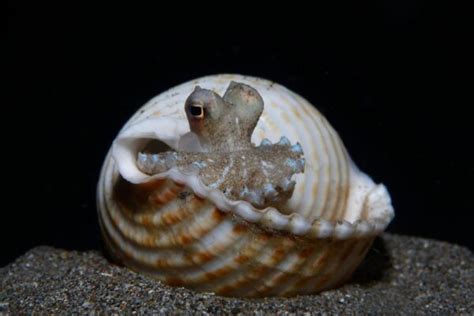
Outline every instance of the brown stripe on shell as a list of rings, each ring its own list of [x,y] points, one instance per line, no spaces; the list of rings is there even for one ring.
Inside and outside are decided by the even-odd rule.
[[[338,191],[338,196],[336,204],[333,210],[334,215],[333,219],[336,220],[345,219],[345,214],[350,184],[349,163],[349,159],[345,152],[341,148],[343,147],[340,139],[337,133],[331,126],[324,117],[322,117],[328,129],[333,146],[336,152],[336,156],[338,161],[340,162],[338,170],[340,175],[339,184],[336,188],[337,193]]]
[[[374,237],[370,237],[366,238],[360,240],[359,243],[351,254],[351,257],[349,257],[352,262],[348,263],[346,261],[347,266],[342,265],[343,269],[345,266],[346,270],[339,279],[332,287],[338,287],[342,285],[348,281],[352,276],[356,270],[359,266],[359,265],[364,259],[374,240]]]
[[[274,268],[290,259],[297,249],[295,240],[284,236],[274,236],[273,239],[276,239],[276,242],[271,244],[259,258],[254,267],[244,273],[242,277],[233,285],[234,289],[226,292],[226,295],[235,296],[245,296],[252,297],[265,295],[262,293],[272,289],[272,284],[266,284],[270,282],[282,271],[276,268]]]
[[[266,247],[271,246],[272,237],[265,233],[257,233],[249,232],[246,236],[249,242],[239,252],[235,253],[231,263],[230,264],[235,268],[219,280],[213,280],[206,285],[205,288],[213,287],[214,291],[221,295],[228,296],[239,286],[239,279],[241,279],[243,274],[249,274],[255,267],[259,267],[258,260],[263,254]]]
[[[118,245],[113,239],[109,237],[107,245],[122,249],[121,259],[135,270],[144,272],[158,279],[166,282],[165,276],[170,273],[174,272],[182,274],[183,272],[188,273],[200,271],[202,263],[201,261],[195,261],[196,255],[202,254],[202,249],[198,249],[198,247],[192,247],[186,250],[175,249],[170,252],[168,258],[172,258],[176,256],[184,255],[181,253],[185,251],[188,253],[183,256],[187,259],[186,265],[176,265],[171,262],[159,261],[156,265],[151,265],[146,262],[144,262]],[[206,251],[211,252],[215,248],[216,248],[220,251],[219,255],[224,255],[236,245],[238,245],[242,240],[237,238],[236,242],[231,242],[220,247],[211,247]],[[220,258],[214,254],[210,253],[208,256],[212,256],[212,261]],[[189,283],[190,279],[185,281]],[[196,252],[200,250],[200,253]]]
[[[287,271],[283,273],[283,278],[287,278],[287,276],[295,278],[292,283],[293,288],[298,288],[302,281],[308,278],[307,274],[311,276],[315,273],[321,268],[318,264],[313,266],[308,263],[315,261],[315,259],[322,256],[326,250],[325,246],[328,242],[325,240],[317,241],[317,242],[304,240],[303,242],[313,247],[313,252],[311,256],[306,260],[306,266],[301,270]],[[255,296],[260,297],[268,295],[280,295],[289,296],[294,294],[289,290],[285,291],[285,287],[280,287],[281,284],[275,284],[273,288],[268,288],[264,286],[260,287],[257,291],[249,293],[248,297],[249,296]],[[281,271],[269,271],[273,274],[277,273],[281,274]],[[308,249],[304,251],[307,253]]]
[[[120,205],[120,209],[127,218],[131,221],[146,228],[157,228],[168,225],[173,224],[191,217],[195,213],[193,209],[202,206],[205,202],[201,199],[187,199],[186,204],[199,204],[192,207],[170,208],[168,203],[176,199],[183,199],[188,192],[185,187],[170,180],[164,180],[152,181],[138,185],[129,183],[121,178],[114,188],[114,199]],[[141,187],[145,187],[146,191],[141,191]]]
[[[325,177],[325,172],[322,166],[323,155],[326,151],[322,150],[316,150],[314,146],[309,146],[309,153],[305,153],[306,157],[306,161],[305,170],[314,168],[318,170],[317,174],[319,175],[311,188],[309,185],[305,186],[304,193],[302,194],[306,195],[306,191],[312,190],[312,192],[316,191],[315,196],[321,195],[320,192],[322,180],[321,179]],[[319,215],[320,211],[320,207],[317,205],[321,202],[321,197],[315,197],[315,203],[302,207],[298,204],[296,208],[301,215],[308,217],[311,213],[315,213],[312,215]],[[303,115],[298,111],[302,107],[294,106],[295,104],[285,97],[281,96],[282,102],[288,104],[292,103],[291,109],[290,111],[297,116],[300,121],[309,121],[314,123],[313,119],[307,115]],[[307,124],[300,124],[300,131],[310,136],[312,133],[308,128]],[[313,144],[319,144],[324,147],[323,141],[321,137],[321,133],[316,133],[318,139],[313,141]],[[310,159],[307,157],[312,157],[316,157]],[[316,130],[318,127],[316,123]],[[324,156],[328,159],[327,155]]]
[[[225,282],[219,282],[216,291],[218,294],[226,296],[234,296],[240,292],[244,293],[244,288],[252,288],[251,282],[259,276],[263,276],[268,270],[267,266],[261,263],[267,258],[272,255],[272,252],[278,243],[278,238],[269,232],[250,232],[251,240],[256,237],[258,241],[258,247],[255,247],[252,252],[246,255],[247,259],[234,273],[230,274],[226,277]]]
[[[284,293],[286,288],[291,286],[293,282],[301,278],[299,271],[304,265],[307,262],[310,255],[314,250],[308,248],[304,250],[305,256],[301,256],[301,250],[297,250],[289,251],[287,257],[293,258],[293,261],[284,271],[276,269],[276,273],[274,273],[270,280],[264,281],[264,286],[257,288],[257,292],[260,297],[280,295]]]
[[[163,248],[170,247],[185,246],[197,240],[212,229],[223,217],[221,213],[207,201],[193,198],[189,198],[190,203],[176,198],[166,205],[168,212],[164,214],[170,214],[174,213],[179,214],[187,213],[193,216],[185,216],[184,220],[176,221],[166,220],[166,218],[173,218],[172,215],[166,216],[161,219],[169,224],[158,231],[154,228],[156,227],[144,227],[128,220],[129,216],[122,216],[132,211],[125,207],[125,203],[119,203],[116,208],[120,212],[114,212],[115,216],[108,212],[117,231],[127,240],[134,243],[139,246],[150,248],[151,247],[159,247]],[[154,184],[153,189],[148,190],[147,194],[151,195],[157,190],[162,192],[168,190],[170,184],[161,181]],[[157,215],[164,206],[155,208]],[[140,197],[147,202],[149,200],[145,194]],[[160,185],[166,186],[166,190],[160,190]],[[179,185],[181,192],[187,188]],[[135,190],[134,186],[129,186],[130,190]],[[196,220],[202,216],[201,221]],[[174,190],[179,195],[180,191]]]
[[[359,239],[349,239],[351,240],[346,240],[344,249],[338,254],[337,261],[338,268],[333,270],[331,273],[331,279],[325,284],[324,288],[333,288],[337,286],[340,282],[347,274],[348,270],[354,265],[354,261],[358,263],[360,259],[357,255],[360,249],[360,247],[365,245],[365,240]]]
[[[368,204],[368,196],[366,196],[364,201],[362,205],[362,210],[360,214],[360,219],[365,220],[369,220],[370,208]]]
[[[211,274],[207,274],[207,278],[202,270],[206,263],[212,263],[212,261],[220,260],[224,257],[232,255],[239,252],[240,248],[245,247],[250,244],[250,240],[237,237],[242,233],[237,230],[233,230],[235,237],[232,241],[227,244],[215,245],[214,243],[211,247],[204,250],[206,258],[211,258],[211,260],[206,262],[196,261],[195,258],[203,255],[203,247],[198,247],[199,243],[187,249],[187,255],[186,255],[190,262],[191,266],[175,266],[171,269],[164,269],[156,270],[152,267],[141,264],[134,257],[135,261],[131,263],[135,268],[139,267],[140,270],[164,282],[168,282],[166,275],[173,272],[181,274],[180,280],[185,280],[188,287],[195,288],[201,288],[203,284],[209,281],[209,277],[218,276],[224,271],[220,270],[213,275]],[[175,250],[177,255],[179,250]],[[173,282],[177,283],[175,278]],[[234,267],[235,270],[238,267]]]
[[[323,239],[317,244],[320,248],[319,255],[315,256],[313,261],[308,263],[306,269],[306,273],[303,273],[304,277],[302,277],[299,281],[295,283],[294,288],[297,288],[299,293],[310,293],[309,289],[314,288],[315,283],[320,281],[326,270],[329,270],[328,265],[330,265],[333,254],[337,248],[338,244],[337,242],[329,239]],[[286,294],[291,295],[294,293],[292,292]]]
[[[176,185],[176,182],[175,185],[164,189],[165,190],[159,191],[154,191],[149,197],[149,202],[153,205],[161,205],[171,201],[176,198],[176,197],[182,190],[183,186],[181,185]]]
[[[327,137],[325,137],[327,132],[324,125],[324,121],[319,117],[316,116],[309,112],[308,108],[302,107],[302,109],[308,117],[310,117],[313,122],[320,140],[323,147],[323,151],[328,162],[322,166],[320,170],[324,170],[326,172],[319,172],[318,186],[322,189],[318,190],[321,192],[320,197],[315,199],[320,200],[320,205],[315,213],[320,215],[318,217],[329,219],[328,213],[330,210],[330,199],[334,193],[332,183],[335,178],[333,174],[335,169],[332,162],[336,162],[336,167],[338,167],[338,160],[334,161],[333,156],[334,156],[333,149],[328,142]],[[296,102],[299,101],[292,95]],[[325,184],[324,179],[326,182]],[[337,174],[337,168],[336,171]]]
[[[281,270],[277,268],[273,269],[269,269],[267,274],[260,280],[256,280],[256,286],[254,290],[247,293],[246,296],[251,297],[280,296],[284,295],[285,289],[291,286],[292,283],[295,282],[301,278],[301,270],[308,261],[308,259],[318,252],[318,248],[317,243],[300,238],[295,239],[290,237],[292,240],[296,242],[294,246],[288,248],[285,257],[281,260],[279,264],[290,261],[289,265],[285,266],[285,270]]]
[[[170,180],[162,179],[153,180],[143,183],[137,184],[133,184],[120,177],[114,185],[113,192],[113,198],[118,200],[129,208],[134,210],[134,212],[154,212],[154,205],[150,204],[150,196],[155,195],[155,204],[164,204],[173,199],[177,195],[176,191],[181,191],[182,186]],[[163,202],[159,203],[159,199],[163,199]]]
[[[224,260],[222,259],[232,255],[248,245],[250,239],[242,238],[233,238],[233,241],[226,244],[215,244],[210,248],[204,251],[202,247],[197,249],[192,248],[187,252],[187,256],[191,262],[191,266],[174,267],[173,271],[181,276],[181,279],[185,280],[188,287],[198,289],[202,289],[202,285],[208,284],[211,278],[217,276],[223,272],[222,268],[226,268],[226,264],[219,264]],[[206,260],[206,262],[196,261],[196,257],[202,256],[206,252],[206,258],[210,258],[210,260]],[[220,268],[216,268],[208,271],[206,267],[209,265],[216,265]],[[221,270],[214,275],[211,274],[217,270]],[[163,279],[159,274],[158,279]],[[151,274],[155,278],[154,271]]]
[[[205,291],[214,291],[215,285],[219,283],[220,279],[225,277],[230,274],[239,269],[239,264],[233,261],[232,259],[235,253],[237,253],[243,249],[249,247],[250,242],[250,238],[238,238],[227,247],[221,247],[221,252],[213,254],[212,260],[208,261],[201,265],[199,265],[199,269],[186,269],[179,272],[186,281],[188,287]],[[218,266],[208,270],[207,266]]]
[[[321,213],[321,217],[326,219],[339,220],[344,218],[344,213],[348,196],[349,180],[349,161],[348,156],[337,133],[328,122],[325,117],[321,115],[318,111],[313,108],[302,107],[307,115],[311,117],[314,124],[319,129],[319,135],[321,135],[321,129],[327,133],[326,137],[322,137],[323,141],[325,138],[330,143],[325,147],[331,150],[332,156],[335,159],[328,159],[334,163],[329,164],[330,171],[329,174],[334,174],[337,176],[332,179],[328,185],[330,191],[327,196],[330,200],[326,206],[319,208],[324,213]],[[291,93],[291,97],[299,104],[307,103],[307,101],[297,94]],[[320,181],[318,181],[318,186],[313,185],[312,189],[314,194],[318,191],[317,187],[322,185]],[[328,216],[325,214],[333,214],[332,216]],[[320,124],[318,124],[318,119],[320,120]],[[302,214],[306,216],[310,214]],[[321,124],[322,129],[319,128]]]
[[[310,135],[311,132],[308,128],[308,124],[300,124],[298,129],[295,131],[302,144],[305,149],[305,155],[306,159],[305,168],[308,177],[315,172],[307,173],[312,169],[319,169],[319,161],[321,160],[319,156],[319,151],[315,150],[314,146],[310,146],[310,143],[301,135]],[[301,113],[299,107],[290,102],[286,97],[283,97],[278,100],[274,100],[270,98],[272,105],[273,103],[292,104],[284,113],[293,116],[295,122],[304,121],[312,121]],[[305,197],[303,196],[308,195],[308,187],[304,185],[301,200],[296,202],[294,206],[295,208],[301,215],[306,216],[306,212],[310,212],[314,209],[314,205],[304,205]],[[264,122],[271,122],[274,124],[272,120],[276,119],[277,115],[273,115],[267,114],[267,117]],[[312,181],[315,188],[318,189],[318,181]],[[308,157],[316,157],[311,159]],[[307,177],[304,181],[308,181]]]
[[[352,242],[347,240],[343,241],[337,241],[335,247],[327,250],[328,252],[327,262],[317,276],[312,286],[310,286],[307,292],[310,293],[328,288],[328,284],[334,279],[335,274],[340,267],[339,263],[341,263],[339,259],[341,254],[346,252],[348,248],[352,247]]]
[[[344,181],[345,177],[343,169],[347,162],[341,160],[337,150],[338,147],[335,140],[331,129],[327,121],[322,117],[321,120],[325,126],[326,131],[328,136],[327,138],[330,144],[330,148],[333,150],[335,164],[331,164],[331,166],[337,176],[335,178],[336,184],[330,186],[332,191],[326,212],[333,215],[328,217],[332,220],[338,220],[342,219],[344,214],[339,214],[338,209],[338,204],[342,199],[343,193],[340,189],[346,185],[347,185]]]
[[[107,211],[105,217],[103,217],[104,225],[104,233],[108,235],[105,241],[109,241],[108,242],[107,246],[113,250],[119,249],[120,257],[123,262],[127,265],[138,271],[149,269],[154,269],[156,268],[154,263],[145,262],[139,259],[133,252],[140,250],[136,246],[132,244],[122,236],[120,231],[111,222],[109,227],[106,223],[107,221],[111,221],[110,213]],[[170,258],[174,259],[178,257],[177,255],[180,252],[176,251],[172,252],[176,255]],[[163,252],[168,254],[172,253],[168,250]],[[126,243],[130,244],[128,248],[126,245]],[[113,237],[114,233],[118,237]],[[169,264],[170,266],[173,264]]]
[[[340,258],[346,255],[346,252],[351,252],[353,246],[356,241],[352,240],[337,240],[332,247],[327,249],[327,262],[323,264],[323,268],[321,269],[311,285],[305,289],[301,290],[305,293],[312,293],[320,291],[329,288],[334,279],[337,279],[336,275],[338,269],[341,269],[341,262]]]
[[[156,229],[157,228],[173,225],[185,220],[190,220],[188,219],[196,214],[195,209],[198,209],[204,207],[207,201],[197,198],[193,193],[192,197],[186,200],[186,205],[177,209],[175,208],[170,208],[169,204],[160,208],[155,211],[154,215],[142,215],[148,218],[150,223],[147,227]],[[136,219],[140,220],[142,214],[137,214]],[[179,195],[187,191],[181,191]]]
[[[220,221],[215,219],[212,215],[216,208],[211,203],[206,203],[201,207],[190,211],[194,212],[193,216],[169,226],[164,227],[158,231],[154,229],[147,229],[134,223],[129,221],[125,216],[120,216],[118,213],[113,215],[109,213],[116,230],[127,240],[140,247],[153,248],[168,248],[185,246],[197,240],[211,230]],[[175,205],[176,209],[180,209],[181,205]],[[183,207],[189,208],[188,205]]]
[[[223,215],[223,213],[222,212],[218,212],[214,210],[214,212],[212,214],[213,218],[218,220],[222,219]],[[127,254],[130,257],[134,257],[132,253],[128,253],[128,252],[124,250]],[[163,265],[163,263],[161,260],[159,265]],[[107,215],[110,215],[109,211],[108,213],[107,211]],[[166,264],[166,266],[170,265],[172,264]],[[117,230],[116,233],[119,233]],[[203,236],[199,236],[199,238],[201,237]],[[121,248],[123,248],[122,246]],[[115,229],[116,231],[116,228]]]
[[[298,255],[301,260],[298,267],[294,268],[294,273],[288,277],[280,284],[278,293],[275,293],[275,295],[286,296],[291,296],[298,288],[297,283],[301,280],[307,277],[308,274],[311,274],[311,271],[307,271],[307,267],[310,262],[314,262],[317,257],[321,256],[321,248],[319,243],[314,243],[309,242],[305,249],[301,250]]]

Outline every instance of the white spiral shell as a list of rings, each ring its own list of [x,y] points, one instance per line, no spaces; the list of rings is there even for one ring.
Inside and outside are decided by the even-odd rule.
[[[121,130],[105,160],[98,185],[98,204],[100,221],[105,243],[116,260],[167,283],[225,295],[244,296],[292,295],[316,292],[339,285],[349,277],[364,257],[375,236],[384,230],[394,216],[389,195],[383,185],[376,185],[352,163],[339,137],[323,116],[307,101],[282,86],[266,80],[241,75],[216,75],[190,81],[158,95],[141,108]],[[306,164],[304,173],[295,176],[296,188],[286,208],[292,210],[289,216],[271,207],[259,211],[245,201],[230,201],[219,191],[206,188],[196,174],[185,174],[174,168],[165,173],[153,176],[143,174],[136,166],[137,153],[152,139],[157,139],[175,149],[181,136],[188,132],[189,128],[183,107],[185,100],[197,85],[212,90],[222,95],[231,81],[245,83],[255,88],[262,96],[265,104],[264,111],[252,136],[252,142],[259,144],[265,137],[275,143],[284,135],[293,143],[300,142],[305,154]],[[184,202],[180,194],[186,187],[195,194]]]

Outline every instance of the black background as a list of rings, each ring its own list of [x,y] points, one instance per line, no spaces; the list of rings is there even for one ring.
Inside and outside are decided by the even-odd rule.
[[[35,5],[9,3],[6,43],[7,99],[3,105],[3,155],[6,160],[2,216],[2,266],[34,245],[46,244],[71,249],[99,248],[100,242],[95,204],[95,187],[103,158],[118,130],[133,113],[150,98],[171,87],[200,76],[221,73],[239,73],[267,78],[282,84],[300,94],[317,106],[339,133],[355,163],[377,181],[386,184],[392,196],[397,216],[389,228],[391,232],[439,239],[474,247],[472,194],[474,173],[472,146],[473,127],[469,109],[474,104],[464,97],[473,88],[468,63],[472,56],[466,50],[473,37],[463,35],[466,19],[442,6],[411,1],[380,1],[372,5],[339,5],[329,8],[293,8],[291,3],[274,4],[262,10],[240,3],[225,3],[208,7],[197,7],[182,3],[172,8],[159,3],[157,7],[79,7],[40,3]]]

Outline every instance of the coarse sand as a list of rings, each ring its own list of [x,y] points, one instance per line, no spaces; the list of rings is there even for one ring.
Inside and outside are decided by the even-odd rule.
[[[440,241],[389,234],[385,234],[376,240],[367,257],[350,282],[340,288],[313,295],[284,298],[245,299],[220,297],[209,293],[197,293],[187,289],[170,287],[147,277],[110,263],[97,251],[80,252],[57,249],[46,246],[34,248],[8,265],[0,269],[0,314],[88,314],[92,313],[147,314],[199,314],[203,315],[242,314],[258,315],[275,314],[352,314],[469,315],[474,315],[474,254],[466,248]]]

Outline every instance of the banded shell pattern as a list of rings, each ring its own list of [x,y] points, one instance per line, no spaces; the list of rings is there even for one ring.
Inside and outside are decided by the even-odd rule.
[[[175,87],[155,97],[135,113],[118,134],[105,160],[99,180],[97,196],[100,223],[104,241],[111,255],[116,261],[171,285],[212,292],[227,296],[288,296],[313,293],[338,286],[349,278],[365,256],[375,237],[383,231],[394,216],[388,192],[382,184],[376,184],[353,164],[337,134],[322,115],[306,100],[278,84],[262,79],[237,75],[215,75],[194,80]],[[137,168],[137,154],[153,140],[163,148],[176,149],[182,136],[190,130],[183,107],[186,99],[198,85],[222,94],[232,80],[250,85],[262,95],[265,107],[251,139],[254,144],[265,142],[278,143],[283,135],[293,144],[300,143],[306,158],[304,173],[293,175],[296,183],[292,196],[280,211],[276,207],[256,208],[246,201],[230,200],[220,191],[205,186],[196,174],[183,172],[175,167],[157,175],[146,175]]]

